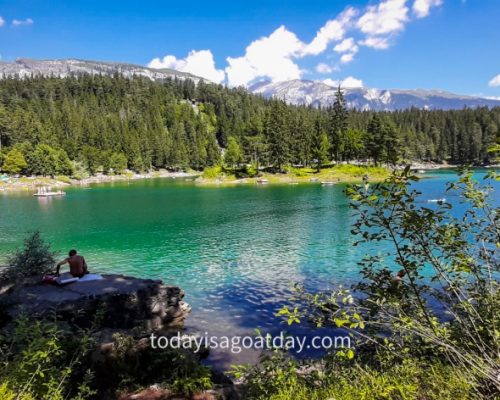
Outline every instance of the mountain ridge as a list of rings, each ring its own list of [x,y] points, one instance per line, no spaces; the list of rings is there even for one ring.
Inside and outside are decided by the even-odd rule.
[[[467,107],[475,108],[484,106],[491,107],[500,106],[500,100],[490,99],[476,96],[460,95],[448,91],[433,89],[382,89],[358,87],[342,87],[348,107],[368,111],[393,111],[410,108],[451,110]],[[321,81],[296,80],[277,82],[264,81],[258,82],[248,88],[250,92],[269,98],[278,98],[283,99],[288,103],[298,105],[311,105],[317,107],[325,107],[331,105],[334,101],[337,88]]]
[[[168,79],[190,79],[197,83],[201,81],[210,84],[210,80],[188,73],[166,68],[156,69],[134,64],[122,62],[85,60],[75,58],[67,59],[55,59],[39,60],[27,58],[19,58],[12,62],[6,62],[0,61],[0,77],[17,76],[23,78],[33,76],[57,76],[62,78],[75,75],[89,74],[93,75],[100,74],[110,75],[118,73],[126,77],[142,76],[154,81]],[[393,111],[410,108],[451,110],[467,107],[475,108],[480,107],[500,107],[500,100],[474,96],[460,95],[437,89],[392,89],[358,88],[343,87],[348,108],[370,111]],[[323,82],[299,79],[280,82],[260,81],[247,88],[250,93],[261,95],[268,98],[280,98],[291,104],[300,105],[311,105],[315,107],[325,107],[330,105],[334,102],[336,88]]]
[[[6,62],[0,61],[0,76],[13,76],[28,77],[33,75],[38,76],[50,76],[55,75],[63,78],[74,75],[91,74],[91,75],[102,74],[110,75],[117,73],[127,77],[139,76],[146,77],[152,80],[159,80],[171,78],[186,79],[190,79],[196,82],[202,81],[207,82],[211,82],[204,78],[188,73],[165,68],[161,69],[156,69],[129,63],[119,62],[84,60],[74,58],[68,59],[55,59],[39,60],[27,58],[18,58],[12,62]]]

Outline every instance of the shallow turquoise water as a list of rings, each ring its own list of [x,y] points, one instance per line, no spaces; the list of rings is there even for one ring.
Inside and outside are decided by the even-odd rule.
[[[251,333],[256,326],[270,332],[283,328],[274,314],[288,298],[291,282],[301,282],[310,288],[317,289],[350,282],[358,277],[357,262],[367,249],[352,246],[355,239],[350,235],[351,215],[343,185],[328,187],[317,185],[246,186],[217,188],[199,187],[184,180],[157,179],[123,183],[95,185],[89,189],[79,188],[68,189],[65,198],[38,199],[27,194],[0,194],[0,259],[20,245],[27,231],[39,229],[55,250],[65,254],[72,247],[84,255],[92,272],[110,272],[162,279],[167,283],[181,286],[186,291],[186,300],[193,306],[193,312],[187,323],[189,328],[221,335]],[[417,186],[424,194],[423,200],[446,197],[451,202],[457,201],[445,192],[445,182],[455,178],[450,171],[429,173]],[[212,355],[213,362],[224,364],[239,361],[243,357],[219,353]],[[294,332],[307,332],[307,327],[297,327]]]

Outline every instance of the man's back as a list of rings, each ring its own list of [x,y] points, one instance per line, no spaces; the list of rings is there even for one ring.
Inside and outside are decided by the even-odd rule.
[[[68,258],[68,262],[70,266],[70,273],[74,276],[78,277],[82,277],[86,272],[86,265],[84,257],[76,254]]]

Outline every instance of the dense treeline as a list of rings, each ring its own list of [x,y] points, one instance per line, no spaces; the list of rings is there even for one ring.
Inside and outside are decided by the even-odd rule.
[[[230,89],[218,85],[177,80],[154,82],[144,78],[127,79],[118,75],[112,76],[84,76],[68,78],[5,78],[0,81],[0,162],[5,172],[49,175],[74,173],[75,168],[91,172],[120,172],[127,168],[138,171],[154,168],[200,169],[221,163],[224,153],[224,161],[230,165],[250,162],[280,170],[290,164],[320,167],[331,161],[347,161],[359,159],[391,163],[409,160],[483,164],[491,162],[495,154],[491,150],[499,140],[500,109],[467,109],[456,111],[429,111],[414,109],[404,111],[375,113],[347,110],[342,92],[338,92],[332,108],[319,110],[309,107],[289,106],[278,100],[267,100],[249,93],[242,88]]]

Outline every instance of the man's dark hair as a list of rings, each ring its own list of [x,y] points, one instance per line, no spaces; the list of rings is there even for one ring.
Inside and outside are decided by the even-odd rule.
[[[73,249],[69,251],[69,255],[70,257],[76,255],[77,253],[77,251]]]

